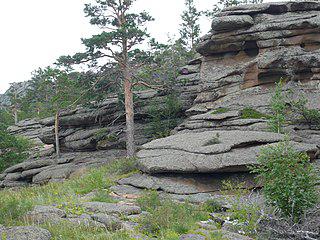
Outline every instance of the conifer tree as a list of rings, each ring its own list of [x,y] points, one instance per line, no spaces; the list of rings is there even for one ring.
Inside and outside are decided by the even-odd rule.
[[[145,39],[149,37],[146,30],[145,24],[154,19],[146,12],[134,13],[130,11],[135,0],[95,0],[95,4],[86,4],[84,11],[86,16],[90,18],[90,23],[97,26],[103,30],[100,34],[91,37],[91,38],[81,40],[86,47],[86,52],[76,54],[72,57],[66,56],[60,58],[59,62],[72,64],[76,63],[92,63],[96,65],[99,62],[107,63],[111,61],[116,62],[121,72],[121,77],[125,99],[126,125],[127,151],[127,156],[132,158],[135,154],[134,131],[134,116],[133,93],[133,87],[135,84],[133,80],[133,71],[130,65],[132,57],[138,50],[138,45],[142,43]],[[143,85],[140,81],[139,83]]]
[[[185,0],[185,4],[186,8],[181,16],[182,20],[181,29],[179,30],[181,38],[181,40],[185,47],[189,49],[193,49],[196,42],[200,34],[200,28],[199,19],[201,15],[201,12],[197,10],[197,9],[194,3],[194,0]]]

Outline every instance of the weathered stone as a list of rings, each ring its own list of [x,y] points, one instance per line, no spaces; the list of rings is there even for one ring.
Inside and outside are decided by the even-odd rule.
[[[51,238],[51,234],[48,230],[33,226],[23,226],[19,227],[14,227],[8,228],[3,231],[0,230],[0,236],[4,235],[6,236],[5,240],[50,240]]]
[[[110,190],[116,194],[122,196],[127,197],[136,198],[141,195],[143,194],[143,190],[132,186],[123,184],[124,185],[118,185],[110,187]]]
[[[64,164],[56,166],[51,167],[43,171],[36,175],[32,178],[32,182],[38,184],[46,183],[49,181],[55,181],[67,179],[74,170],[75,166],[75,165],[71,163],[69,164]]]
[[[210,221],[202,221],[197,223],[199,227],[200,227],[207,230],[217,230],[218,228],[216,224],[214,222]]]
[[[198,234],[185,234],[179,237],[181,238],[178,239],[183,240],[206,240],[206,237],[202,235]]]
[[[108,230],[112,230],[112,231],[121,229],[122,225],[122,222],[116,217],[105,214],[94,214],[93,216],[92,214],[92,219],[105,225],[105,226]]]
[[[4,180],[7,181],[15,181],[19,180],[22,176],[21,173],[8,173],[5,178]]]
[[[150,173],[164,173],[168,172],[185,173],[247,172],[247,166],[257,164],[256,159],[260,150],[264,146],[281,141],[284,137],[283,135],[269,132],[243,131],[206,131],[204,132],[179,134],[156,140],[144,145],[138,155],[140,157],[139,161],[140,169],[145,172]],[[306,151],[313,155],[317,150],[317,145],[292,142],[291,144],[299,151]]]
[[[33,210],[33,211],[27,213],[24,217],[24,218],[27,222],[31,222],[35,224],[43,224],[48,222],[51,223],[56,224],[61,222],[62,220],[62,218],[66,217],[66,213],[62,210],[54,207],[52,206],[35,206]]]
[[[66,215],[65,211],[62,210],[58,208],[51,206],[35,206],[32,212],[33,213],[39,214],[44,213],[50,213],[55,214],[62,218],[66,216]]]
[[[28,183],[23,181],[9,181],[3,180],[5,181],[1,181],[0,184],[1,187],[13,188],[20,187],[24,187],[28,186]]]
[[[242,28],[250,27],[250,26],[254,25],[254,22],[252,17],[248,15],[228,15],[230,16],[225,16],[213,18],[212,24],[211,26],[214,31],[229,31],[236,30]]]
[[[120,214],[129,215],[142,213],[140,207],[132,205],[122,204],[107,203],[101,202],[87,202],[82,205],[90,212],[98,213],[113,214]]]
[[[219,121],[224,120],[230,118],[238,117],[240,114],[240,112],[238,111],[230,111],[223,113],[215,113],[215,111],[211,112],[210,112],[203,114],[192,116],[189,118],[192,120],[215,120]]]

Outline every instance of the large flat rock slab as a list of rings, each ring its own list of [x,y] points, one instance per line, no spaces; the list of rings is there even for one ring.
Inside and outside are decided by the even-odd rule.
[[[247,166],[257,164],[256,159],[262,147],[266,146],[270,144],[275,144],[284,139],[284,135],[269,132],[247,131],[236,131],[208,131],[195,133],[194,132],[174,135],[169,137],[156,140],[142,146],[142,150],[138,153],[140,169],[144,172],[153,174],[160,173],[215,173],[238,172],[248,172]],[[309,144],[294,142],[290,143],[299,151],[305,151],[313,155],[317,150],[316,144]]]
[[[121,179],[117,182],[122,186],[131,186],[135,187],[139,189],[144,189],[162,191],[166,193],[169,193],[181,195],[187,195],[194,194],[215,192],[220,191],[223,187],[223,182],[227,180],[234,182],[238,182],[244,183],[244,187],[248,188],[253,188],[257,186],[252,175],[245,173],[232,174],[231,172],[226,174],[165,174],[157,175],[139,174],[135,174],[129,177]]]

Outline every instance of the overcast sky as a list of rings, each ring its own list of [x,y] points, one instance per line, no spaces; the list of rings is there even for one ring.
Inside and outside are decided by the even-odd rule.
[[[84,4],[91,0],[0,0],[0,79],[0,93],[3,93],[8,87],[10,82],[17,82],[29,80],[33,70],[50,65],[60,56],[74,53],[84,50],[80,39],[84,37],[88,37],[98,31],[88,23],[89,19],[85,18],[83,11]],[[156,20],[148,26],[149,32],[159,41],[166,42],[168,34],[171,36],[177,35],[180,22],[180,15],[184,8],[184,0],[137,0],[134,7],[138,10],[147,10]],[[195,0],[199,9],[210,9],[217,0]],[[210,22],[203,18],[201,24],[203,34],[209,30]],[[270,2],[275,0],[266,0]]]

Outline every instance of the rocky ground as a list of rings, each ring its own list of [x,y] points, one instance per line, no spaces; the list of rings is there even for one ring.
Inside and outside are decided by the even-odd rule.
[[[51,183],[45,186],[26,189],[4,190],[0,192],[1,200],[1,223],[7,224],[5,228],[1,224],[0,235],[6,239],[33,239],[37,240],[52,239],[170,239],[191,239],[252,239],[238,228],[234,228],[238,223],[231,210],[234,203],[243,206],[255,205],[261,210],[259,206],[263,206],[263,200],[259,193],[252,193],[248,195],[244,195],[238,198],[234,194],[230,195],[229,190],[225,192],[186,194],[169,194],[163,191],[146,191],[141,188],[136,188],[118,184],[123,181],[123,173],[129,178],[136,178],[138,174],[136,168],[128,169],[128,160],[119,160],[110,165],[83,173],[63,183]],[[164,226],[162,232],[153,231],[149,224]],[[167,210],[167,216],[163,216],[156,210],[160,205]],[[73,236],[70,232],[70,228],[78,229],[79,233]],[[182,229],[177,230],[172,225],[175,220]],[[179,208],[182,213],[174,212],[174,208]],[[10,206],[12,200],[16,200],[14,206]],[[65,234],[71,234],[69,238],[65,238]],[[165,232],[166,227],[172,233]],[[11,227],[14,222],[17,226]],[[89,231],[92,235],[85,232]]]

